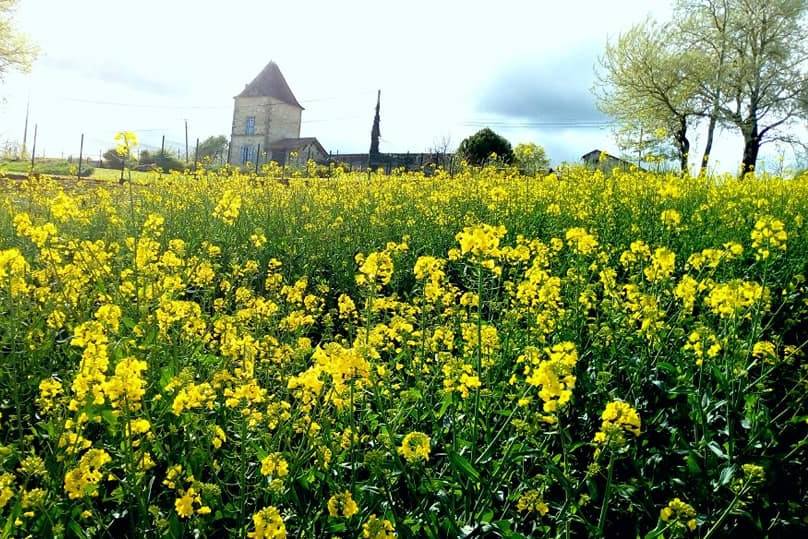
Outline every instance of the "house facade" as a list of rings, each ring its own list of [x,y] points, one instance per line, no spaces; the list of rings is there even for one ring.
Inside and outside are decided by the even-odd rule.
[[[257,163],[262,164],[271,160],[284,164],[288,162],[290,157],[298,159],[305,156],[319,162],[326,161],[327,153],[320,143],[314,137],[300,138],[300,133],[303,108],[295,97],[276,63],[271,61],[234,99],[234,107],[230,146],[229,164],[240,166]]]
[[[595,149],[583,155],[581,159],[586,166],[592,168],[601,170],[605,172],[609,172],[617,168],[628,170],[633,166],[632,163],[612,155],[604,151],[597,149]]]

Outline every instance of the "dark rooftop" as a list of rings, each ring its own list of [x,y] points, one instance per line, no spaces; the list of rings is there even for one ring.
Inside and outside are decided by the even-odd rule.
[[[273,97],[283,102],[303,109],[293,94],[278,66],[274,61],[270,61],[264,69],[257,75],[253,81],[246,85],[243,91],[235,97]]]

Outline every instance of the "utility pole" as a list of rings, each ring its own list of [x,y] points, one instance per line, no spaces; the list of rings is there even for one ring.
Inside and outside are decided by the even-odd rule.
[[[185,158],[186,164],[189,160],[189,156],[188,137],[188,121],[186,118],[185,123]]]
[[[165,135],[162,135],[161,148],[160,154],[163,156],[165,152]]]
[[[26,107],[25,123],[23,139],[22,146],[20,153],[21,157],[25,154],[27,147],[27,137],[29,117],[30,103],[30,98],[29,96]]]
[[[84,133],[81,134],[80,151],[78,165],[77,175],[77,179],[81,179],[81,175],[82,159],[83,155],[84,137]]]
[[[33,141],[33,146],[31,160],[31,173],[33,173],[34,167],[35,158],[36,146],[37,138],[38,126],[39,125],[35,124],[34,136]]]

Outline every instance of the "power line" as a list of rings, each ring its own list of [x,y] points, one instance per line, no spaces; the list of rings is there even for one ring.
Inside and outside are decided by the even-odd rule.
[[[79,103],[91,104],[95,105],[153,109],[179,109],[183,110],[192,109],[207,109],[211,110],[220,109],[231,109],[233,105],[178,105],[156,104],[141,103],[114,101],[95,100],[65,96],[50,96],[44,98],[44,100],[53,99]],[[299,103],[311,103],[336,100],[356,96],[370,94],[369,90],[350,94],[345,94],[337,96],[322,97],[300,100]],[[278,106],[283,104],[265,104],[261,106]]]
[[[603,128],[611,126],[616,123],[612,121],[596,121],[574,120],[561,120],[557,121],[537,121],[533,122],[529,121],[518,122],[496,121],[484,122],[486,121],[472,121],[462,122],[461,125],[472,127],[484,127],[488,126],[502,128],[520,128],[543,127],[572,128]]]

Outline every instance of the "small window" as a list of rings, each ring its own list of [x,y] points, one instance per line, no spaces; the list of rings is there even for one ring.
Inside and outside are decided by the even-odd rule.
[[[246,119],[245,134],[248,135],[254,135],[255,133],[255,116],[248,116]]]

